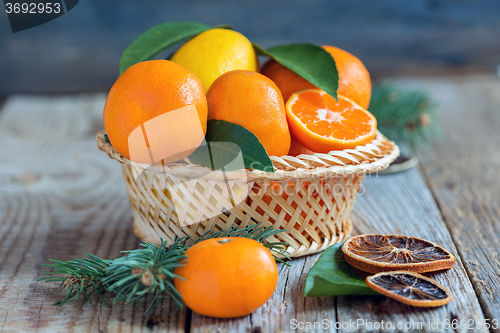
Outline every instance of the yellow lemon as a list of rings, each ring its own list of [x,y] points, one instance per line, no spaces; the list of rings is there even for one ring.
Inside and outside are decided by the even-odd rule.
[[[200,79],[206,92],[214,81],[221,75],[227,72],[235,70],[240,70],[259,71],[259,66],[256,54],[250,41],[240,33],[232,30],[217,28],[203,32],[190,40],[180,47],[178,51],[172,56],[171,60],[192,72]]]

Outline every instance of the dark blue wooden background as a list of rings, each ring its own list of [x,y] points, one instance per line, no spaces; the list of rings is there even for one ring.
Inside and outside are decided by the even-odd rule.
[[[422,73],[441,73],[447,71],[476,71],[495,70],[500,62],[500,0],[459,1],[455,0],[346,0],[342,1],[322,0],[139,0],[82,0],[72,11],[55,20],[29,30],[12,34],[6,13],[0,13],[0,96],[15,93],[48,93],[101,90],[109,88],[118,75],[118,63],[122,50],[140,33],[155,24],[172,20],[195,20],[211,25],[228,23],[254,41],[266,47],[282,43],[309,42],[339,46],[358,56],[366,65],[374,78],[391,75]]]

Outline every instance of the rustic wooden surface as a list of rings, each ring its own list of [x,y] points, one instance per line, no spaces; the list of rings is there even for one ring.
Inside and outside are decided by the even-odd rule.
[[[102,126],[102,110],[105,94],[61,96],[14,96],[8,99],[0,112],[0,332],[186,332],[254,332],[293,331],[290,321],[314,322],[326,319],[343,323],[360,319],[372,322],[391,322],[393,329],[372,331],[394,332],[421,331],[416,329],[395,329],[398,323],[423,324],[422,332],[443,332],[444,320],[469,320],[500,319],[498,289],[500,285],[498,244],[500,236],[497,169],[500,164],[498,149],[500,138],[496,131],[500,122],[500,80],[494,76],[454,77],[442,78],[403,79],[402,84],[427,88],[440,103],[439,114],[444,132],[443,139],[433,146],[420,168],[398,174],[367,177],[353,212],[356,233],[373,232],[396,233],[420,236],[441,244],[457,255],[458,261],[453,269],[432,276],[450,289],[456,298],[450,304],[436,309],[421,309],[405,306],[384,297],[303,297],[305,276],[320,255],[314,255],[294,260],[291,267],[279,266],[280,275],[277,289],[270,301],[252,315],[232,320],[213,319],[197,315],[188,310],[179,310],[168,298],[154,313],[143,316],[144,309],[135,310],[119,305],[108,308],[99,304],[94,308],[81,301],[73,301],[61,308],[50,305],[62,296],[56,284],[41,283],[36,281],[48,268],[40,265],[50,258],[65,260],[80,257],[86,252],[106,257],[118,256],[120,250],[137,248],[139,243],[132,231],[132,219],[119,166],[95,148],[94,135]],[[343,326],[338,332],[363,332],[363,327]],[[152,326],[151,318],[160,314],[166,321]],[[438,322],[441,326],[436,330],[429,329],[428,322]]]
[[[441,124],[446,135],[434,147],[424,161],[426,167],[423,170],[432,190],[473,284],[486,317],[500,319],[500,188],[499,184],[500,178],[498,170],[500,165],[500,79],[494,76],[466,77],[457,77],[452,82],[445,80],[428,80],[424,82],[426,89],[433,91],[437,101],[447,108],[446,112],[441,112]],[[407,79],[408,86],[422,83]]]

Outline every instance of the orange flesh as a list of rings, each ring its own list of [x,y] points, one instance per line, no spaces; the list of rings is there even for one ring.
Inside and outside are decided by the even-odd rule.
[[[368,135],[373,131],[373,117],[362,109],[348,100],[340,98],[338,102],[331,96],[327,94],[320,94],[315,91],[307,91],[300,94],[300,99],[296,100],[292,107],[292,111],[310,131],[326,138],[333,138],[341,140],[356,140],[359,136]]]

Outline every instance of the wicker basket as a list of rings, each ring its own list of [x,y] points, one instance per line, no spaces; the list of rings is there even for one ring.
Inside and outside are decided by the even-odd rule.
[[[287,230],[268,239],[268,241],[285,241],[289,246],[288,250],[293,258],[322,251],[331,245],[346,239],[352,230],[349,214],[366,173],[378,172],[386,168],[399,154],[398,146],[378,132],[372,143],[351,149],[324,154],[272,157],[275,172],[271,173],[255,170],[241,170],[229,172],[213,171],[194,163],[187,159],[164,166],[150,166],[133,163],[116,151],[105,139],[101,130],[96,139],[98,147],[112,158],[122,163],[122,170],[134,218],[134,233],[145,242],[160,243],[160,238],[172,242],[176,235],[180,237],[189,235],[192,239],[196,239],[206,232],[215,232],[228,229],[235,225],[243,227],[263,221],[265,225]],[[233,198],[236,194],[238,203]]]

